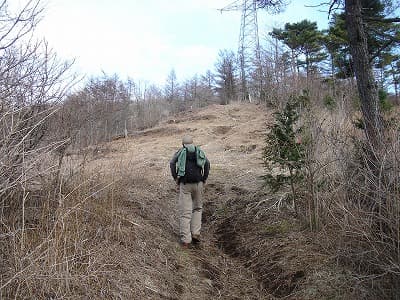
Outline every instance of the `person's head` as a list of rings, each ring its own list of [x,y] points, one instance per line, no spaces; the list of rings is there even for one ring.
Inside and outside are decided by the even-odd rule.
[[[182,145],[185,146],[192,145],[193,143],[193,138],[189,135],[185,135],[182,139]]]

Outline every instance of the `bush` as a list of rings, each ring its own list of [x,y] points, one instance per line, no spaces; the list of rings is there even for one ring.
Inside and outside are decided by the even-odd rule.
[[[283,110],[274,113],[275,121],[269,128],[266,139],[266,145],[264,149],[263,160],[266,171],[266,175],[263,176],[266,185],[275,193],[284,186],[290,186],[292,199],[294,208],[297,214],[296,200],[297,194],[297,189],[296,184],[303,179],[303,175],[301,171],[304,165],[305,153],[305,148],[301,139],[302,127],[295,127],[299,118],[299,114],[297,110],[299,108],[302,98],[298,97],[290,97]]]
[[[323,100],[324,105],[329,111],[333,111],[336,107],[337,105],[335,100],[332,96],[328,95],[326,95]]]
[[[385,90],[381,89],[379,89],[378,93],[380,106],[383,112],[388,112],[392,110],[393,106],[393,105],[388,99],[388,94]]]

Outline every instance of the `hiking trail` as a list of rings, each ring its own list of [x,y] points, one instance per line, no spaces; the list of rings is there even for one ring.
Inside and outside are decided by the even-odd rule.
[[[272,225],[273,217],[267,209],[260,210],[263,214],[245,214],[257,205],[270,205],[266,200],[268,195],[263,194],[257,199],[250,198],[260,189],[263,172],[262,155],[266,125],[272,119],[271,113],[261,106],[248,104],[214,105],[167,120],[153,128],[138,132],[127,138],[108,143],[107,148],[97,151],[91,163],[91,168],[116,181],[124,179],[124,186],[113,192],[114,198],[119,197],[120,204],[114,207],[116,219],[117,236],[110,252],[115,263],[115,271],[108,280],[109,288],[107,294],[110,298],[137,299],[278,299],[317,299],[322,292],[331,291],[327,282],[335,283],[336,273],[323,269],[310,274],[311,278],[306,280],[306,273],[310,266],[318,266],[325,262],[327,255],[319,254],[306,234],[289,233],[290,221]],[[200,249],[182,249],[178,243],[177,191],[169,169],[169,161],[180,146],[181,139],[186,133],[194,137],[194,143],[201,146],[211,163],[210,175],[205,187],[203,208],[202,241]],[[308,296],[300,297],[295,293],[301,281],[313,285],[311,289],[303,289]],[[335,295],[336,285],[331,292]],[[246,234],[255,231],[251,237]],[[276,236],[276,231],[284,233]]]
[[[218,210],[224,202],[233,197],[245,196],[246,192],[257,188],[262,170],[261,155],[266,114],[262,107],[254,105],[214,105],[196,112],[190,112],[164,122],[156,127],[137,133],[131,138],[114,141],[106,153],[96,160],[97,164],[106,170],[115,170],[114,165],[119,163],[125,165],[128,171],[124,176],[132,176],[132,186],[128,187],[129,194],[126,209],[119,214],[137,224],[141,233],[134,248],[142,248],[141,254],[146,261],[139,280],[143,281],[143,289],[139,295],[146,299],[270,299],[261,288],[254,275],[243,266],[243,261],[232,257],[219,248],[213,219],[224,212]],[[178,241],[177,192],[169,170],[169,161],[174,153],[179,149],[181,139],[184,134],[192,135],[196,144],[200,145],[211,162],[210,176],[205,189],[201,248],[185,250],[180,248]],[[136,270],[126,270],[130,274]]]

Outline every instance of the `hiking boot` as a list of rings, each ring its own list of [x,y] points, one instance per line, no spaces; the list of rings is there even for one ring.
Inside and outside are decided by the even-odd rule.
[[[190,249],[191,247],[190,243],[180,242],[180,244],[181,248],[186,249]]]
[[[192,243],[193,245],[197,245],[200,244],[200,236],[198,235],[192,235]]]

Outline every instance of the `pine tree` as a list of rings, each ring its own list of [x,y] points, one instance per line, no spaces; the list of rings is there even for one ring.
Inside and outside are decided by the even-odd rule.
[[[272,192],[276,192],[286,186],[290,186],[292,199],[294,208],[297,214],[296,200],[297,194],[296,184],[303,179],[301,170],[304,165],[305,161],[306,150],[304,145],[301,141],[301,137],[302,127],[295,128],[299,117],[298,108],[302,99],[299,97],[291,97],[282,111],[274,112],[275,122],[269,128],[266,138],[266,145],[264,149],[263,160],[267,175],[263,176],[266,186],[270,187]]]
[[[325,59],[326,55],[322,51],[322,44],[323,36],[322,32],[318,30],[316,22],[311,22],[307,20],[304,20],[296,23],[286,23],[284,29],[280,29],[274,28],[271,34],[273,37],[283,42],[292,52],[292,63],[296,65],[297,68],[303,66],[308,77],[316,67],[317,64]]]

